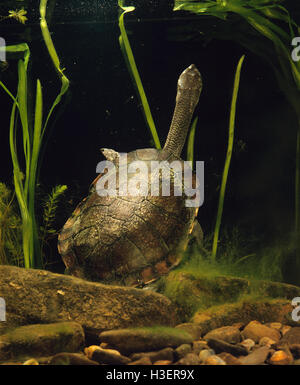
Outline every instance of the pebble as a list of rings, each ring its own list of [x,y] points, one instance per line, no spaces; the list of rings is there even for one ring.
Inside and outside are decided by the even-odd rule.
[[[155,362],[154,361],[153,365],[171,365],[172,363],[172,361],[166,360],[160,360]]]
[[[208,357],[207,358],[204,362],[204,365],[226,365],[226,363],[223,359],[216,355],[212,355]]]
[[[59,353],[53,356],[48,364],[53,365],[99,365],[98,362],[89,359],[82,354],[76,353],[70,353],[62,352],[64,353]]]
[[[117,351],[109,349],[105,349],[99,348],[100,349],[95,349],[92,354],[91,357],[92,360],[97,362],[100,364],[125,365],[131,362],[131,361],[132,360],[127,357],[122,355]]]
[[[192,349],[195,354],[199,354],[201,350],[206,349],[208,349],[209,348],[206,341],[193,341]]]
[[[246,339],[239,343],[239,345],[240,345],[246,348],[249,353],[250,351],[255,345],[255,343],[252,339],[248,338],[249,339]]]
[[[243,365],[259,365],[263,364],[266,360],[269,354],[270,350],[267,346],[263,346],[258,348],[249,354],[248,356],[238,358]]]
[[[213,355],[215,355],[215,351],[212,349],[202,349],[204,350],[200,351],[199,356],[200,361],[203,362],[210,356]]]
[[[163,360],[174,361],[174,351],[172,348],[168,347],[158,351],[150,352],[134,353],[130,355],[131,360],[134,361],[138,360],[144,357],[149,357],[152,363],[153,362]]]
[[[152,365],[152,360],[151,362],[150,358],[145,356],[145,357],[140,358],[140,359],[133,362],[131,362],[127,365]]]
[[[257,344],[262,337],[268,337],[272,339],[277,342],[280,340],[281,336],[280,332],[277,330],[264,325],[257,321],[251,321],[244,329],[241,333],[242,333],[243,338],[250,338],[256,342]]]
[[[241,340],[241,334],[239,328],[232,326],[225,326],[213,330],[209,332],[203,337],[205,340],[209,340],[210,338],[214,338],[220,340],[230,343],[234,344],[240,342]]]
[[[291,328],[291,326],[287,325],[283,325],[281,329],[281,334],[284,336]]]
[[[178,360],[182,358],[189,353],[192,353],[192,348],[190,344],[183,344],[181,345],[175,349],[174,354],[175,352],[175,359]]]
[[[277,350],[279,351],[275,351],[273,355],[271,357],[269,361],[270,364],[275,365],[288,365],[292,363],[293,361],[286,352],[282,350]]]
[[[217,355],[225,361],[227,365],[241,365],[241,364],[240,360],[229,353],[224,352]]]
[[[217,353],[225,352],[230,353],[230,354],[239,356],[240,355],[246,355],[248,354],[248,350],[244,347],[239,345],[235,345],[228,343],[224,341],[211,338],[211,339],[208,340],[208,344],[210,348],[214,349]]]
[[[294,358],[299,359],[300,357],[300,344],[291,344],[290,346],[290,350],[292,353],[294,357]]]
[[[27,360],[22,364],[25,365],[39,365],[39,363],[36,359],[32,358],[32,359]]]
[[[277,330],[280,331],[282,327],[282,323],[278,322],[270,322],[272,323],[268,323],[267,326],[269,327]]]
[[[262,337],[259,341],[259,345],[262,346],[266,346],[270,347],[276,343],[277,342],[272,339],[268,337]]]
[[[181,358],[180,360],[175,363],[175,365],[198,365],[200,364],[200,360],[198,356],[196,354],[192,353],[188,353],[185,357]]]
[[[289,344],[300,344],[300,327],[292,327],[291,329],[286,332],[280,341],[278,345],[279,345],[286,342]]]

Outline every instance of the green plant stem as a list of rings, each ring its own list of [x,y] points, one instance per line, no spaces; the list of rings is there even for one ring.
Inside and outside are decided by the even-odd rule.
[[[46,121],[42,130],[42,138],[44,134],[49,120],[55,107],[58,105],[61,100],[62,96],[66,93],[69,87],[69,81],[64,72],[64,68],[61,68],[60,61],[56,51],[47,25],[46,16],[47,0],[40,0],[40,26],[43,37],[50,56],[55,68],[58,73],[61,80],[61,89],[58,95],[54,101],[47,116]]]
[[[295,176],[295,238],[297,243],[296,245],[299,262],[300,264],[300,201],[299,203],[300,195],[300,115],[298,118],[298,127],[296,145],[296,155]]]
[[[216,258],[219,234],[223,211],[224,201],[226,186],[228,175],[231,159],[233,146],[234,136],[234,131],[236,111],[236,105],[239,87],[241,69],[245,56],[244,54],[239,61],[237,67],[234,82],[233,92],[231,106],[229,124],[229,131],[228,144],[226,158],[223,173],[221,187],[220,191],[218,208],[215,227],[213,241],[212,253],[211,258],[214,262]]]
[[[192,162],[192,166],[194,163],[194,148],[195,136],[195,132],[198,121],[198,117],[195,117],[194,121],[192,123],[190,131],[188,138],[187,147],[187,160]]]
[[[156,147],[158,150],[161,146],[157,132],[151,112],[145,92],[142,83],[135,61],[134,57],[127,34],[126,29],[124,23],[124,18],[125,14],[134,11],[136,7],[125,7],[122,0],[118,0],[118,5],[123,11],[119,17],[119,26],[121,34],[119,40],[120,46],[129,70],[134,82],[137,89],[138,95],[141,101],[145,118]]]

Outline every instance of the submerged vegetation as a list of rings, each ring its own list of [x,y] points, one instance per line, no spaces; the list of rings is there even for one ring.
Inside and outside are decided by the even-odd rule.
[[[19,205],[22,221],[22,235],[24,266],[28,268],[41,268],[43,264],[39,239],[39,230],[35,208],[36,200],[36,192],[39,170],[39,161],[41,149],[48,122],[54,109],[60,101],[62,97],[68,89],[69,82],[60,66],[60,62],[54,47],[47,25],[45,17],[46,13],[47,0],[41,0],[40,5],[40,22],[42,34],[47,48],[56,70],[60,76],[62,85],[59,94],[55,99],[44,121],[43,118],[43,97],[42,88],[39,78],[36,82],[36,90],[35,111],[29,111],[28,102],[28,85],[27,74],[30,55],[29,47],[26,43],[6,47],[6,52],[19,52],[23,53],[23,58],[18,60],[18,87],[16,96],[14,96],[1,81],[0,85],[11,98],[13,103],[10,121],[9,136],[9,143],[13,166],[13,173],[15,193]],[[17,145],[19,138],[19,134],[18,125],[21,124],[22,130],[23,155],[25,160],[25,173],[22,172],[18,153]],[[33,122],[29,117],[33,114],[34,116]]]
[[[296,145],[295,168],[295,183],[294,204],[295,216],[294,235],[292,238],[292,242],[297,251],[297,257],[300,265],[300,107],[300,61],[293,61],[290,48],[292,40],[299,31],[299,27],[292,19],[287,9],[283,6],[284,0],[248,0],[247,2],[238,0],[175,0],[174,11],[182,11],[191,12],[199,16],[209,16],[222,20],[227,28],[224,34],[224,28],[219,33],[216,27],[209,38],[223,39],[235,41],[261,57],[271,66],[274,72],[281,90],[294,110],[298,124],[298,129],[295,141]],[[241,18],[245,23],[235,24],[236,18]]]
[[[23,24],[27,21],[27,16],[26,18],[27,11],[22,8],[23,9],[15,10],[9,10],[9,12],[7,16],[1,16],[0,14],[0,21],[2,21],[6,19],[12,18]]]

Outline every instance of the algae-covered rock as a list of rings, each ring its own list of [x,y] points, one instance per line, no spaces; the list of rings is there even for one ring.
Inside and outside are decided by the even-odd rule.
[[[48,324],[38,324],[18,327],[0,336],[0,361],[15,359],[21,357],[36,357],[52,355],[62,351],[69,352],[76,352],[83,348],[84,342],[84,333],[82,327],[78,323],[72,322],[58,322],[60,323]]]
[[[191,344],[193,340],[192,336],[186,332],[182,330],[174,328],[160,327],[154,327],[152,328],[138,328],[113,330],[102,332],[99,336],[101,342],[108,343],[109,346],[118,350],[123,354],[130,354],[134,352],[144,352],[158,350],[168,347],[172,347],[175,348],[183,344]]]
[[[78,278],[61,274],[55,274],[48,271],[33,269],[27,269],[10,266],[0,266],[0,296],[6,300],[7,322],[1,322],[5,327],[25,325],[36,323],[51,323],[61,321],[75,321],[82,325],[86,333],[97,333],[106,330],[136,326],[148,326],[157,325],[174,326],[178,321],[175,309],[170,300],[162,295],[148,290],[144,290],[127,287],[110,286],[99,283],[86,281]],[[1,333],[5,332],[2,328]]]
[[[176,304],[181,321],[184,322],[188,321],[193,314],[200,308],[204,309],[214,305],[226,302],[233,302],[238,300],[239,296],[249,292],[249,281],[242,278],[223,276],[209,276],[197,277],[190,273],[173,271],[166,278],[161,292],[169,298]]]
[[[208,274],[186,271],[172,271],[164,280],[161,284],[159,290],[176,304],[181,321],[185,323],[189,322],[192,316],[198,311],[204,310],[208,308],[226,303],[228,304],[240,302],[244,297],[263,298],[267,299],[274,298],[289,299],[290,301],[295,297],[300,296],[300,287],[284,283],[258,280],[251,280],[237,277]],[[236,322],[240,322],[238,318]]]
[[[206,333],[213,329],[234,324],[234,323],[241,322],[245,325],[251,321],[256,320],[262,322],[271,322],[275,321],[285,323],[291,323],[291,313],[293,308],[289,300],[281,299],[263,299],[259,300],[245,300],[232,304],[225,304],[217,306],[214,306],[208,309],[199,311],[192,317],[192,321],[201,327],[204,333]]]

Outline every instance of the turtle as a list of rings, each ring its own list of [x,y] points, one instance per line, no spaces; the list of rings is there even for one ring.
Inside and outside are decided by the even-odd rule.
[[[181,178],[176,178],[179,174],[168,166],[172,161],[184,162],[180,157],[195,108],[198,102],[202,89],[202,76],[193,63],[182,72],[178,79],[175,108],[165,144],[162,149],[149,148],[139,149],[129,152],[125,161],[120,162],[122,153],[109,149],[100,149],[108,163],[117,166],[100,173],[90,186],[89,194],[79,204],[58,235],[58,250],[66,268],[65,273],[90,280],[111,284],[139,287],[143,287],[155,281],[179,264],[192,231],[196,232],[199,241],[202,237],[202,230],[196,219],[198,208],[186,206],[185,195],[174,194],[176,184],[184,183]],[[169,167],[172,183],[170,196],[163,195],[161,189],[155,193],[151,191],[143,195],[135,195],[131,193],[120,194],[121,186],[118,175],[136,161],[142,161],[150,170],[150,164],[163,164]],[[115,195],[100,195],[97,186],[105,180],[109,181],[116,177],[117,182]],[[158,168],[152,168],[147,177],[159,174],[159,184],[164,183],[164,178]],[[137,176],[136,172],[128,177],[128,181]],[[145,179],[146,187],[149,183],[149,179]]]

